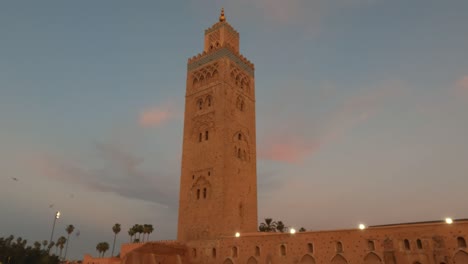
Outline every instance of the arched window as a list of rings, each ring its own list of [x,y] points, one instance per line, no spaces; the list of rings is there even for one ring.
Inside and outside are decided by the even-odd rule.
[[[370,251],[374,251],[375,250],[375,246],[374,241],[369,240],[368,243],[368,248]]]
[[[208,170],[208,176],[212,175],[211,174],[210,170],[209,172]]]
[[[197,189],[197,200],[199,200],[200,196],[200,189]]]
[[[209,107],[211,107],[211,102],[212,100],[210,96],[209,95],[206,99],[207,105]]]
[[[280,248],[280,252],[281,256],[286,256],[286,246],[285,245],[281,245]]]
[[[215,258],[216,256],[216,248],[212,248],[212,257]]]
[[[202,133],[199,133],[199,142],[202,142]]]
[[[417,239],[417,247],[418,249],[422,249],[423,248],[422,241],[419,239]]]
[[[241,158],[241,149],[238,149],[238,153],[237,154],[238,158]]]
[[[195,175],[192,175],[192,179],[196,178],[195,177]]]
[[[461,248],[465,248],[467,247],[465,239],[462,237],[458,237],[457,239],[458,247]]]
[[[208,140],[209,136],[209,132],[207,131],[205,131],[205,140]]]
[[[408,239],[406,239],[405,238],[404,243],[405,250],[410,250],[410,244]]]
[[[313,244],[312,243],[308,243],[308,251],[309,253],[313,253]]]
[[[232,247],[231,251],[232,255],[233,258],[237,258],[238,254],[238,250],[237,247]]]
[[[238,140],[242,140],[242,136],[240,132],[238,135]]]
[[[336,247],[337,254],[338,253],[342,253],[343,251],[343,246],[341,242],[337,242]]]
[[[255,249],[255,254],[257,257],[260,256],[260,247],[256,246]]]
[[[203,190],[203,198],[205,198],[206,200],[207,194],[207,190],[205,187]]]
[[[201,99],[197,101],[198,109],[201,110],[203,109],[203,100]]]
[[[197,257],[197,251],[194,247],[192,250],[192,255],[194,258]]]

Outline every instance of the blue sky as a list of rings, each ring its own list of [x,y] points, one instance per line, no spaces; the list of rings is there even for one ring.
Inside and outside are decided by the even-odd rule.
[[[57,224],[56,237],[64,234],[65,225],[74,224],[81,236],[71,238],[70,257],[79,258],[85,253],[94,253],[97,242],[112,241],[112,225],[118,221],[123,227],[118,242],[128,242],[127,229],[135,223],[151,223],[156,227],[152,239],[175,239],[187,59],[203,50],[203,31],[216,22],[221,6],[225,7],[228,22],[240,32],[241,52],[256,65],[259,221],[270,216],[289,225],[313,230],[351,228],[362,222],[371,225],[440,219],[449,216],[456,218],[468,217],[465,204],[468,181],[468,120],[466,115],[468,108],[468,2],[463,0],[436,1],[432,0],[343,0],[135,1],[87,1],[9,1],[0,3],[0,166],[1,236],[12,234],[34,241],[49,239],[54,212],[61,209],[63,216]]]

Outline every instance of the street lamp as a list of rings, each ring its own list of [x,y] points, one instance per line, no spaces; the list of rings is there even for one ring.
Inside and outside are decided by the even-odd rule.
[[[293,228],[290,228],[290,234],[295,234],[296,232],[297,231]]]
[[[238,232],[236,232],[235,235],[235,237],[240,237],[240,233]]]
[[[361,223],[362,224],[358,224],[360,225],[358,226],[360,230],[362,230],[366,229],[366,226],[365,225]]]
[[[53,237],[54,230],[56,221],[60,216],[61,215],[60,211],[57,211],[54,217],[53,225],[50,239],[49,244],[51,244]]]
[[[453,219],[451,218],[446,218],[445,221],[447,224],[452,224],[453,223]]]

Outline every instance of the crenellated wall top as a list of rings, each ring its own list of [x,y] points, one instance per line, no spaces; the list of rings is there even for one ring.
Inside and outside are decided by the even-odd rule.
[[[249,73],[253,76],[255,67],[253,63],[251,62],[241,54],[235,50],[232,46],[227,43],[224,45],[209,51],[205,51],[193,57],[188,59],[188,70],[194,69],[208,62],[216,59],[220,57],[225,56],[229,57],[235,61],[238,65]]]

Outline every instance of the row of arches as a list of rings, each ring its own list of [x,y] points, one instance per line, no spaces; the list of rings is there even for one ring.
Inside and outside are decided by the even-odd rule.
[[[216,80],[219,78],[218,63],[215,63],[208,65],[203,68],[192,73],[192,86],[195,90],[196,89],[206,84]]]
[[[465,249],[467,246],[465,238],[460,236],[461,237],[457,237],[457,244],[458,248],[460,248]],[[403,242],[403,246],[405,250],[410,251],[411,249],[411,244],[409,240],[408,239],[404,239]],[[421,239],[417,239],[416,242],[416,248],[420,250],[424,248]]]
[[[197,110],[201,110],[209,108],[213,105],[213,100],[211,95],[208,95],[208,96],[200,98],[197,99],[196,104]]]
[[[230,78],[233,83],[242,90],[244,90],[248,93],[250,93],[250,78],[246,75],[240,70],[235,67],[234,68],[232,64],[231,67],[232,69],[230,73]]]
[[[245,151],[247,150],[240,147],[235,146],[234,151],[234,153],[235,157],[242,161],[249,161],[249,158],[248,151]]]

